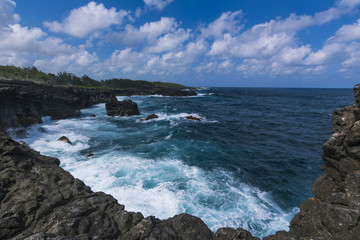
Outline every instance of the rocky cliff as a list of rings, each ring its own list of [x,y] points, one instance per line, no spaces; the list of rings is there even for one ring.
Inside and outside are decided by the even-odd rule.
[[[41,123],[41,117],[46,116],[50,116],[54,119],[56,119],[79,116],[81,108],[89,107],[96,103],[105,102],[115,100],[115,95],[113,92],[106,90],[90,89],[66,87],[56,87],[49,85],[44,85],[33,83],[34,82],[0,80],[0,130],[4,130],[9,127],[26,127],[35,123]]]
[[[322,175],[316,180],[312,187],[314,197],[307,200],[301,204],[300,211],[293,219],[290,224],[290,232],[277,232],[275,235],[265,238],[266,240],[299,239],[314,239],[318,240],[333,239],[349,240],[360,239],[360,113],[360,83],[354,87],[355,101],[354,105],[335,110],[332,116],[333,120],[333,134],[323,146],[323,151],[322,158],[325,163],[322,167],[323,171]]]
[[[145,89],[110,89],[110,90],[91,88],[67,87],[60,87],[56,86],[39,84],[26,81],[0,80],[0,131],[10,127],[26,127],[33,124],[42,122],[41,117],[46,116],[50,116],[54,119],[58,119],[70,117],[75,117],[80,115],[80,109],[92,106],[93,104],[100,103],[111,102],[116,101],[115,95],[156,94],[167,96],[192,96],[197,94],[192,91],[186,91],[179,89],[163,88]]]
[[[69,173],[59,167],[59,160],[43,156],[27,147],[12,140],[0,133],[0,239],[225,239],[237,239],[248,240],[257,239],[248,232],[241,229],[221,228],[214,235],[199,218],[186,214],[181,214],[166,220],[159,220],[154,217],[144,218],[141,213],[128,212],[111,196],[101,192],[95,193],[81,181],[72,177]],[[268,240],[304,239],[359,239],[360,233],[359,221],[360,217],[360,84],[354,87],[355,97],[355,105],[336,110],[333,114],[333,134],[323,146],[323,159],[325,163],[322,167],[323,173],[311,188],[315,196],[307,200],[300,206],[300,211],[291,222],[289,232],[281,231],[264,239]]]

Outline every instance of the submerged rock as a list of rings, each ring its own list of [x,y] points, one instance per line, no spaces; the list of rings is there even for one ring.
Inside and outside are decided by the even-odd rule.
[[[95,155],[91,153],[89,153],[88,155],[87,153],[87,158],[89,158]]]
[[[140,115],[140,113],[138,107],[136,103],[130,100],[124,100],[120,102],[116,100],[117,101],[113,101],[106,103],[106,114],[109,116],[125,116]]]
[[[158,115],[154,114],[151,114],[149,115],[145,118],[144,119],[140,119],[140,121],[148,121],[149,120],[158,118]]]
[[[73,143],[65,136],[63,136],[59,138],[58,141],[62,141],[67,143],[71,145],[73,145]]]
[[[39,127],[38,130],[38,131],[42,133],[46,133],[46,131],[43,127]]]

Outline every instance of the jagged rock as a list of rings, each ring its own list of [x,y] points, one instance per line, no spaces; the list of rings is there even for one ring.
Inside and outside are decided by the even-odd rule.
[[[138,107],[136,103],[130,100],[124,100],[120,102],[116,100],[117,101],[113,101],[106,103],[106,114],[109,116],[126,116],[139,115],[140,113]]]
[[[23,141],[19,141],[19,143],[23,145],[27,145],[27,143]]]
[[[71,117],[80,116],[80,109],[91,106],[95,103],[110,101],[116,99],[114,93],[108,90],[79,88],[71,87],[57,87],[49,85],[43,85],[25,81],[18,81],[0,80],[0,131],[10,127],[26,127],[33,124],[42,123],[41,117],[46,116],[50,116],[54,119],[58,119]]]
[[[158,115],[154,114],[151,114],[149,115],[145,118],[144,119],[140,119],[140,121],[148,121],[149,120],[158,118]]]
[[[186,119],[191,120],[201,121],[201,118],[195,117],[191,115],[187,116],[186,115]]]
[[[217,230],[214,237],[214,240],[260,240],[259,238],[255,237],[254,238],[250,232],[240,228],[236,229],[230,228],[221,228]]]
[[[338,239],[359,239],[360,233],[360,226],[359,222],[360,216],[360,123],[360,117],[357,113],[360,103],[360,86],[359,84],[354,87],[355,101],[354,106],[350,106],[335,110],[333,114],[333,133],[327,142],[323,145],[323,159],[325,163],[324,170],[322,174],[315,182],[312,187],[314,197],[307,200],[301,204],[300,211],[290,222],[290,232],[281,231],[271,236],[264,238],[264,240],[311,239],[337,240]]]
[[[81,181],[75,178],[59,166],[60,160],[44,156],[33,150],[10,139],[0,132],[0,217],[0,239],[185,239],[212,239],[213,235],[201,219],[187,214],[181,214],[166,220],[160,220],[153,217],[144,218],[141,213],[128,212],[111,196],[101,192],[95,193]]]
[[[59,138],[58,141],[62,141],[67,143],[71,145],[73,145],[73,143],[65,136],[63,136]]]

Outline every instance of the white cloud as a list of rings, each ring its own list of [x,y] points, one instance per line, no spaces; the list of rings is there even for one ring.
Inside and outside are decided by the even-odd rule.
[[[15,24],[3,29],[0,33],[0,50],[6,50],[23,51],[34,54],[45,55],[54,55],[64,53],[69,53],[74,50],[71,46],[63,43],[61,39],[57,38],[49,37],[41,29],[37,28],[31,28],[23,27],[19,24]]]
[[[348,57],[348,58],[343,61],[341,65],[341,67],[338,71],[344,74],[346,75],[344,76],[351,76],[354,74],[359,74],[360,72],[360,67],[359,69],[360,63],[360,43],[356,42],[353,42],[353,43],[347,46],[344,52],[345,52]]]
[[[345,25],[343,26],[338,30],[333,38],[329,39],[329,41],[344,42],[358,40],[360,40],[360,19],[358,19],[354,24],[350,25]]]
[[[67,71],[75,73],[84,73],[85,68],[90,72],[92,64],[98,62],[98,58],[95,53],[91,54],[85,50],[84,46],[75,47],[64,43],[60,38],[50,37],[39,28],[33,28],[23,27],[17,23],[0,29],[0,64],[7,65],[12,64],[18,66],[31,66],[33,65],[44,71],[55,73],[61,71]]]
[[[13,65],[22,67],[27,66],[31,66],[32,64],[32,62],[29,57],[29,54],[25,52],[9,50],[0,50],[0,65]]]
[[[167,6],[175,0],[143,0],[147,8],[154,8],[160,10],[162,10]]]
[[[290,65],[297,64],[301,64],[303,60],[306,56],[311,53],[311,50],[310,45],[305,45],[307,46],[301,46],[297,48],[293,48],[287,47],[284,48],[279,55],[281,62],[285,63],[286,64],[292,64]]]
[[[360,0],[338,0],[337,3],[338,6],[343,7],[350,7],[352,8],[358,6],[356,5],[360,5]]]
[[[158,39],[156,45],[147,47],[143,50],[146,52],[159,53],[166,51],[170,51],[181,47],[184,42],[189,39],[190,35],[190,30],[186,31],[182,29],[180,29],[173,33],[169,33],[163,36]]]
[[[134,46],[145,41],[152,45],[156,43],[157,38],[162,35],[168,33],[173,32],[178,28],[178,24],[174,18],[162,17],[159,21],[148,22],[137,28],[129,24],[126,26],[124,31],[110,34],[106,38],[112,41],[119,42],[127,45]]]
[[[107,28],[112,25],[117,24],[121,24],[123,20],[129,13],[128,11],[120,10],[118,11],[114,8],[106,9],[103,4],[98,4],[92,1],[85,6],[75,9],[70,12],[69,16],[60,23],[58,21],[52,22],[44,22],[44,25],[48,28],[53,32],[60,32],[68,34],[72,36],[81,38],[86,36],[95,31]]]
[[[148,56],[142,53],[141,53],[134,51],[130,48],[127,48],[123,50],[116,50],[112,53],[111,57],[104,62],[104,67],[106,67],[109,71],[116,72],[120,70],[124,72],[135,72],[139,70],[146,62],[148,60]]]
[[[17,14],[13,14],[13,11],[16,6],[16,4],[14,1],[10,0],[3,0],[1,1],[0,2],[0,26],[6,26],[20,21],[20,16]]]
[[[235,11],[233,12],[226,12],[224,13],[218,18],[214,21],[207,25],[207,27],[201,29],[201,33],[203,37],[211,37],[220,38],[222,37],[224,33],[237,34],[241,30],[243,26],[240,24],[240,20],[242,17],[242,11]]]
[[[98,57],[97,57],[96,53],[91,54],[87,51],[86,51],[84,46],[80,46],[77,50],[70,54],[59,54],[54,57],[50,59],[39,59],[34,62],[34,66],[45,71],[54,73],[58,72],[67,71],[76,74],[82,74],[92,72],[91,65],[99,61]]]

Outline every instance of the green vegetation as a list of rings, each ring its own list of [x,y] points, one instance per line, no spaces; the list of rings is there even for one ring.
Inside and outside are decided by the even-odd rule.
[[[87,88],[115,89],[136,89],[169,88],[182,89],[186,87],[179,84],[174,83],[158,82],[152,82],[141,80],[117,79],[113,79],[98,81],[91,78],[86,75],[79,77],[71,73],[63,72],[58,73],[57,75],[50,73],[47,74],[39,70],[35,67],[27,68],[22,68],[11,65],[12,66],[0,66],[0,80],[15,80],[30,81],[42,84],[56,85],[63,86],[73,86]]]

